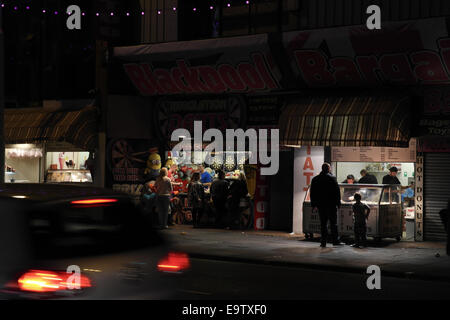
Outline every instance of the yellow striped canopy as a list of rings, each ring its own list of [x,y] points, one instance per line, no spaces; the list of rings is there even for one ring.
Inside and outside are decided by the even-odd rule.
[[[369,96],[357,96],[355,97],[303,97],[291,100],[284,109],[280,118],[280,144],[284,146],[371,146],[404,147],[409,147],[410,134],[412,119],[410,98],[406,97],[379,96],[375,97]]]
[[[67,142],[79,148],[89,151],[94,151],[97,146],[98,127],[97,126],[98,113],[95,107],[89,106],[80,110],[74,111],[51,111],[43,109],[5,109],[4,118],[4,135],[6,144],[21,144],[51,142]]]

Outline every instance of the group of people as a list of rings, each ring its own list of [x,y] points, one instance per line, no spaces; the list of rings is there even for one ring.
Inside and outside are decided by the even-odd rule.
[[[210,187],[210,193],[215,212],[215,219],[217,227],[223,227],[229,229],[233,228],[239,224],[239,207],[241,198],[248,196],[247,182],[245,174],[241,173],[238,180],[234,181],[231,185],[225,178],[225,173],[220,169],[217,174],[218,178],[214,180],[204,179],[202,180],[202,176],[201,172],[196,172],[193,176],[188,188],[188,200],[189,204],[192,209],[193,221],[194,228],[199,227],[201,220],[206,208],[207,202],[205,194],[205,187]]]
[[[354,176],[355,175],[348,175],[347,178],[341,183],[348,184],[365,184],[374,185],[378,184],[378,180],[375,176],[368,173],[367,170],[363,169],[360,173],[361,177],[357,182]],[[398,172],[398,168],[394,166],[389,169],[389,174],[383,177],[383,179],[382,184],[387,185],[399,185],[401,184],[398,178],[397,177]]]
[[[215,179],[207,172],[203,166],[200,166],[198,171],[193,173],[189,184],[187,197],[189,206],[192,210],[192,220],[194,227],[199,227],[202,218],[207,208],[209,199],[211,199],[215,213],[215,220],[218,227],[222,227],[230,229],[239,224],[239,210],[241,198],[247,197],[248,193],[246,177],[244,173],[240,174],[239,179],[230,184],[225,178],[225,172],[219,170],[217,176],[219,178]],[[154,184],[154,203],[158,213],[157,218],[158,222],[155,228],[162,229],[167,229],[169,222],[170,207],[174,184],[169,176],[169,170],[166,168],[162,168]],[[210,191],[210,198],[206,195],[208,187]]]
[[[330,224],[331,234],[334,245],[342,245],[338,236],[337,215],[337,211],[341,206],[341,192],[336,177],[331,174],[331,164],[325,163],[322,167],[322,173],[312,180],[310,193],[311,195],[311,205],[314,211],[319,213],[321,224],[321,247],[326,247],[328,236],[328,221]],[[361,248],[366,246],[366,238],[367,222],[370,212],[370,208],[365,204],[361,202],[362,198],[360,193],[354,193],[353,198],[356,202],[353,206],[353,215],[355,238],[355,242],[354,247]],[[400,182],[396,176],[398,172],[397,167],[392,167],[389,174],[383,178],[383,184],[400,185]],[[368,184],[377,184],[376,178],[368,174],[366,170],[361,170],[362,179],[357,183]],[[352,184],[356,182],[353,176],[349,176],[345,183]]]

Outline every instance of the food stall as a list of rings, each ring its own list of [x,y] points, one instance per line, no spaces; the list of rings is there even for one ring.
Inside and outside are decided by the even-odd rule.
[[[71,151],[73,152],[47,152],[46,157],[46,183],[53,184],[93,184],[93,178],[91,172],[87,166],[89,162],[90,152]]]
[[[340,184],[341,198],[342,203],[341,207],[338,211],[338,232],[341,237],[346,238],[354,236],[353,223],[353,212],[352,207],[355,202],[353,197],[355,193],[360,193],[362,197],[362,202],[367,204],[371,209],[367,224],[367,236],[379,241],[384,238],[394,238],[399,242],[402,237],[402,215],[401,192],[401,187],[394,185],[380,185]],[[303,229],[307,238],[313,238],[314,233],[320,234],[321,231],[319,213],[312,210],[310,199],[310,189],[309,187],[303,206]]]

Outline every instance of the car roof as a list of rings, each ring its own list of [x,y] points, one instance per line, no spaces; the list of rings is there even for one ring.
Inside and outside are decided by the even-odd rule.
[[[43,202],[60,201],[74,199],[100,197],[126,197],[125,194],[103,188],[82,186],[66,185],[40,184],[0,184],[0,199],[13,199],[11,198],[19,199],[24,199],[35,202]]]

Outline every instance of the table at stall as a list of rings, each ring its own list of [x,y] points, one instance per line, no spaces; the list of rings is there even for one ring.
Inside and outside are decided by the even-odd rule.
[[[362,202],[366,203],[371,210],[367,224],[367,236],[372,237],[378,241],[384,238],[394,238],[400,241],[402,237],[403,231],[402,222],[403,214],[401,202],[401,186],[393,185],[380,185],[340,184],[342,204],[338,212],[338,232],[341,237],[350,237],[354,236],[353,223],[353,212],[352,207],[355,202],[353,197],[356,192],[360,193],[362,197]],[[310,190],[308,190],[303,206],[303,231],[307,238],[312,238],[316,234],[321,234],[319,213],[312,210],[310,199]]]

